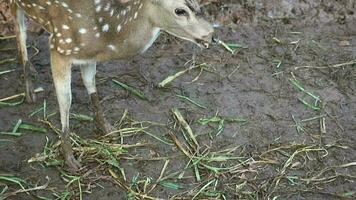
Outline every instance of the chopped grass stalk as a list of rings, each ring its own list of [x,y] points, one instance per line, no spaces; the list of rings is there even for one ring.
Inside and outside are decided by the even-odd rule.
[[[18,137],[22,135],[23,135],[23,133],[19,133],[18,130],[20,127],[22,123],[22,121],[23,120],[19,119],[13,128],[11,132],[0,132],[1,135],[6,135]]]
[[[291,84],[297,88],[299,90],[309,96],[314,100],[314,103],[312,104],[309,103],[303,99],[299,99],[303,104],[310,108],[314,110],[318,110],[322,109],[320,107],[321,100],[320,97],[316,95],[311,92],[306,90],[295,77],[293,73],[292,72],[293,79],[289,79]]]
[[[0,103],[3,102],[19,98],[20,97],[25,97],[25,93],[21,93],[8,97],[0,99]],[[33,91],[36,93],[42,92],[45,90],[41,87],[38,88]]]
[[[14,62],[18,59],[15,58],[8,58],[10,59],[0,60],[0,65]]]
[[[183,127],[186,131],[190,137],[190,138],[191,139],[197,148],[199,145],[191,128],[182,115],[178,109],[173,109],[172,111],[174,115],[178,121]]]
[[[32,112],[27,116],[32,117],[35,115],[39,113],[43,110],[45,109],[42,107],[41,107],[36,110]]]
[[[16,133],[10,132],[0,132],[1,135],[5,135],[19,137],[23,135],[23,133],[15,132]]]
[[[158,183],[160,184],[158,185],[162,185],[160,186],[168,188],[170,189],[177,190],[184,188],[183,187],[175,183],[170,182],[166,181],[162,181]]]
[[[237,49],[242,48],[249,48],[246,46],[241,44],[235,43],[226,43],[223,41],[219,39],[214,39],[214,42],[221,45],[223,47],[227,50],[232,54],[235,54]]]
[[[225,117],[221,117],[216,115],[216,116],[209,118],[199,118],[197,122],[202,125],[206,125],[211,123],[218,124],[218,126],[215,135],[217,136],[222,133],[225,127],[225,122],[235,123],[245,123],[248,121],[245,119],[241,118]]]
[[[47,129],[33,125],[29,124],[22,123],[18,128],[20,129],[29,130],[34,132],[43,133],[47,133]]]
[[[47,103],[46,99],[44,99],[43,104],[43,119],[46,120],[47,120]]]
[[[114,83],[119,86],[133,94],[143,100],[148,100],[148,99],[143,92],[140,91],[134,88],[133,87],[121,82],[116,80],[112,80],[113,82]]]
[[[16,38],[16,35],[10,35],[8,36],[1,36],[0,39],[1,40],[13,39]]]
[[[207,109],[207,107],[202,105],[199,103],[186,96],[180,95],[175,95],[178,97],[191,103],[198,107],[203,109]]]
[[[192,200],[193,200],[197,197],[206,189],[217,180],[214,179],[210,181],[201,188],[192,198]]]
[[[162,81],[160,82],[158,86],[161,88],[163,88],[170,83],[176,79],[189,71],[193,70],[194,69],[206,66],[206,63],[202,63],[204,64],[194,65],[182,71],[178,72],[177,73],[173,75],[168,77]]]
[[[23,96],[22,99],[18,101],[14,102],[6,102],[0,101],[0,108],[3,107],[14,107],[22,104],[22,102],[23,104],[25,99]]]
[[[72,119],[77,119],[75,120],[86,122],[90,122],[94,121],[94,118],[93,117],[81,114],[77,114],[71,113],[70,116]]]
[[[12,131],[12,133],[16,133],[22,123],[22,121],[23,120],[19,119],[14,127]]]
[[[162,139],[159,137],[147,131],[143,130],[142,130],[144,133],[150,136],[163,143],[167,145],[174,145],[172,143],[163,139]]]
[[[0,71],[0,76],[6,74],[16,71],[16,69],[14,69],[10,70]]]
[[[218,39],[217,40],[216,42],[221,45],[232,54],[235,54],[235,50],[230,46],[223,41]]]

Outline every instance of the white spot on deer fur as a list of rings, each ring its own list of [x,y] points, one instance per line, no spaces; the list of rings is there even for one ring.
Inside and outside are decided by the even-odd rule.
[[[109,2],[105,5],[104,10],[105,11],[109,11],[111,7],[111,4]]]
[[[67,44],[71,43],[72,41],[72,39],[70,38],[66,38],[65,41]]]
[[[107,46],[107,47],[113,51],[116,51],[116,46],[115,46],[111,44]]]
[[[79,31],[79,33],[83,34],[87,33],[87,30],[84,28],[80,28]]]
[[[120,25],[118,25],[117,30],[117,32],[120,32],[122,28],[122,26]]]
[[[125,16],[127,12],[128,11],[124,9],[124,10],[121,11],[121,15],[124,16]]]
[[[64,2],[62,2],[61,5],[66,8],[69,7],[67,6],[69,5]]]
[[[102,8],[102,6],[100,5],[98,5],[95,10],[96,12],[100,12]]]
[[[64,53],[64,50],[59,47],[57,47],[57,51],[62,54]]]
[[[68,25],[64,24],[63,23],[62,28],[65,30],[69,30],[70,29]]]
[[[102,28],[103,33],[104,32],[107,32],[108,31],[110,27],[109,28],[109,24],[105,24]]]

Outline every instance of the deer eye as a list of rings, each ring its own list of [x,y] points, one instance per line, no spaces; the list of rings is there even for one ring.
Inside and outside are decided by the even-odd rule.
[[[183,9],[178,8],[176,9],[175,10],[175,14],[178,16],[184,16],[188,17],[189,15],[187,11]]]

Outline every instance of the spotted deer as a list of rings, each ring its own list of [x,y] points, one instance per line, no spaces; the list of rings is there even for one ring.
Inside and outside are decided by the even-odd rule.
[[[76,170],[80,168],[80,164],[74,157],[69,135],[69,112],[72,98],[71,93],[71,68],[72,64],[80,65],[82,79],[89,95],[95,112],[95,125],[103,132],[108,132],[108,125],[105,120],[99,104],[99,100],[95,84],[96,66],[98,61],[129,58],[137,54],[145,52],[159,36],[160,32],[164,31],[179,38],[190,41],[206,49],[212,40],[213,29],[211,25],[201,17],[201,10],[196,0],[8,0],[14,18],[17,36],[17,41],[24,73],[26,88],[26,101],[36,101],[30,77],[30,63],[28,59],[26,47],[26,30],[24,21],[25,15],[40,24],[50,35],[49,40],[51,69],[59,106],[62,129],[61,138],[61,148],[67,167]]]

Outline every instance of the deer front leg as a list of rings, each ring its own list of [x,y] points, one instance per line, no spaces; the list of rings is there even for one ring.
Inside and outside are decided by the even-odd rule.
[[[72,98],[71,89],[71,61],[67,58],[62,56],[55,51],[51,51],[51,62],[52,74],[53,78],[58,101],[59,105],[61,122],[62,126],[61,138],[62,146],[61,146],[66,165],[73,170],[77,170],[81,167],[79,162],[75,158],[73,154],[72,146],[70,140],[69,118],[71,102]]]
[[[32,74],[31,71],[35,71],[33,67],[28,59],[28,55],[26,46],[26,42],[27,34],[26,36],[25,18],[24,13],[22,9],[17,7],[15,4],[11,4],[11,10],[14,17],[16,35],[17,40],[17,44],[19,52],[19,56],[21,60],[21,63],[23,67],[23,73],[25,81],[26,91],[25,89],[26,97],[26,101],[30,103],[32,103],[36,101],[35,93],[34,90],[31,78],[32,78]]]
[[[96,63],[95,61],[91,61],[81,66],[80,65],[82,78],[85,86],[90,97],[92,105],[93,105],[95,117],[95,124],[97,128],[98,129],[103,133],[108,133],[113,130],[113,127],[105,120],[100,104],[95,82],[96,68]]]

